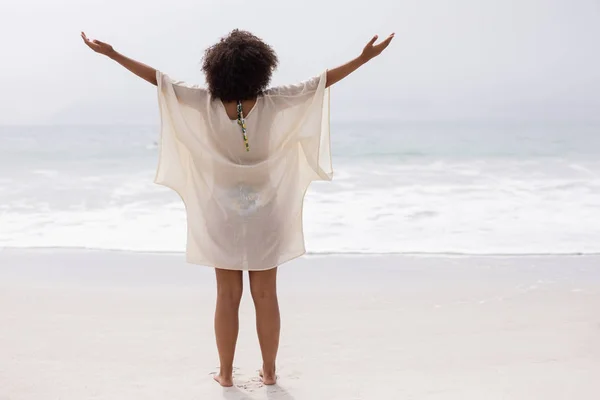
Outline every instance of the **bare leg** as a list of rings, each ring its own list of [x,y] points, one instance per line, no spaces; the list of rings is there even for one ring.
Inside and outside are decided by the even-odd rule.
[[[250,271],[250,281],[251,291],[256,311],[256,321],[258,337],[261,349],[263,361],[263,366],[261,372],[261,376],[264,384],[268,385],[272,385],[276,383],[276,358],[279,345],[280,331],[280,316],[276,286],[277,268],[265,271]]]
[[[238,314],[243,288],[243,278],[242,271],[235,271],[219,269],[215,269],[216,273],[217,287],[217,296],[215,318],[215,332],[216,340],[220,361],[220,371],[218,375],[215,375],[215,380],[223,386],[228,387],[233,385],[233,363],[239,328],[239,318]]]

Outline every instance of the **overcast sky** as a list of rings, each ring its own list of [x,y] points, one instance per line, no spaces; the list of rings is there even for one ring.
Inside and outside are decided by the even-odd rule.
[[[410,120],[481,119],[533,119],[600,120],[600,0],[384,0],[355,1],[329,0],[280,1],[272,0],[143,0],[3,0],[0,4],[0,124],[75,123],[153,123],[157,120],[154,88],[108,59],[94,53],[82,43],[78,33],[84,29],[90,37],[109,42],[120,52],[167,72],[176,79],[205,83],[199,67],[203,50],[232,28],[251,30],[275,47],[282,64],[274,77],[274,84],[303,80],[357,56],[373,34],[385,36],[394,30],[396,38],[386,53],[332,89],[333,119],[397,118]]]

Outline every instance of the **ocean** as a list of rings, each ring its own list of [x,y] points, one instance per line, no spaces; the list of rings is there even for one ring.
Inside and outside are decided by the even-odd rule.
[[[448,254],[511,255],[600,253],[600,125],[579,123],[487,122],[378,122],[332,123],[333,182],[313,182],[305,200],[304,223],[308,254]],[[183,252],[185,247],[185,209],[177,193],[153,183],[157,159],[158,126],[110,126],[0,126],[0,247],[59,247],[164,252]]]

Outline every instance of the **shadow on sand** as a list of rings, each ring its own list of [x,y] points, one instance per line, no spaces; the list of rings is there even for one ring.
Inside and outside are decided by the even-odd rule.
[[[256,400],[251,397],[250,397],[238,388],[236,386],[232,386],[234,387],[223,388],[223,398],[227,400]]]
[[[294,400],[294,397],[286,390],[282,387],[278,385],[274,385],[272,386],[266,386],[266,396],[268,400]],[[255,400],[258,398],[249,395],[245,393],[237,387],[234,386],[229,388],[223,388],[223,398],[227,400]],[[259,398],[263,398],[262,396]]]
[[[294,397],[286,390],[282,387],[278,385],[273,385],[271,386],[267,386],[266,391],[268,400],[294,400]]]

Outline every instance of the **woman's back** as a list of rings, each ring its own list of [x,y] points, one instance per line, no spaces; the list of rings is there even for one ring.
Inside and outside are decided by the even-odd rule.
[[[186,204],[188,220],[188,237],[187,258],[189,262],[210,265],[225,269],[244,269],[253,270],[268,269],[305,253],[302,226],[302,208],[303,198],[310,181],[321,179],[331,180],[332,173],[329,146],[329,104],[325,73],[302,83],[269,89],[257,98],[252,108],[245,117],[249,150],[245,146],[241,127],[237,120],[232,120],[223,103],[213,98],[206,89],[172,81],[166,74],[157,73],[162,124],[160,161],[156,181],[177,191]]]

